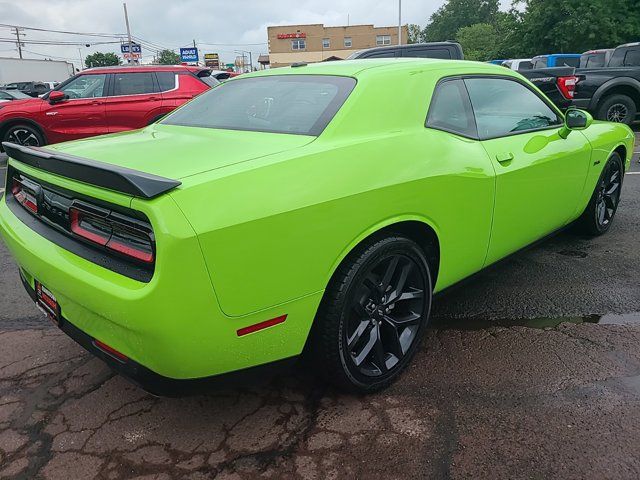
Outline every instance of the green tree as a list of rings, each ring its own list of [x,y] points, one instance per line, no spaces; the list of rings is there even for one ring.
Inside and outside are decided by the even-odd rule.
[[[180,55],[171,50],[167,49],[160,51],[157,57],[157,63],[163,65],[178,65],[181,63],[180,59]]]
[[[121,58],[115,54],[110,52],[107,53],[97,52],[96,53],[89,55],[85,58],[85,64],[87,68],[95,67],[112,66],[120,65],[122,62]]]
[[[640,11],[637,0],[555,0],[551,2],[547,0],[518,0],[524,7],[519,35],[522,41],[522,53],[529,55],[541,53],[580,53],[588,49],[612,47],[631,41],[637,41],[640,36]]]
[[[479,23],[459,29],[456,36],[456,40],[461,44],[466,60],[487,61],[495,58],[499,43],[498,34],[494,26],[486,23]]]
[[[424,31],[424,39],[427,41],[442,41],[454,39],[461,28],[481,23],[489,24],[493,24],[499,11],[499,0],[446,0],[445,4],[441,7],[431,16],[427,25]]]
[[[421,43],[422,39],[423,32],[420,26],[416,24],[408,24],[408,36],[407,43],[411,44],[416,43]]]

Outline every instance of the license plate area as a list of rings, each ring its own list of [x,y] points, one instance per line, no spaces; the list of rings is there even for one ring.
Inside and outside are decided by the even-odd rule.
[[[37,280],[34,280],[34,283],[36,295],[36,305],[52,322],[58,326],[60,326],[60,308],[57,300],[53,293]]]

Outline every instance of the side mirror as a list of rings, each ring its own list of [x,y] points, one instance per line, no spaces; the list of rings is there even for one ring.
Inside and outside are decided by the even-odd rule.
[[[593,118],[589,112],[573,108],[566,111],[564,124],[560,131],[560,136],[563,138],[567,138],[571,131],[576,130],[583,130],[589,127],[593,122]]]
[[[56,90],[49,92],[49,96],[48,99],[51,104],[58,103],[68,98],[67,95],[60,91],[54,91]]]

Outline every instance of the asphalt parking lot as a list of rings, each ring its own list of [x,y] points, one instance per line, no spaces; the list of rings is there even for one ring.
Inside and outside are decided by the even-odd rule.
[[[565,232],[490,269],[436,301],[433,324],[412,367],[394,386],[382,393],[366,397],[344,395],[319,384],[303,370],[278,378],[265,386],[252,386],[184,399],[153,398],[112,373],[44,319],[22,290],[14,262],[0,243],[0,478],[114,479],[119,478],[195,479],[214,478],[556,478],[631,479],[640,477],[640,253],[637,242],[640,225],[640,169],[636,158],[624,184],[623,199],[610,234],[593,240]]]

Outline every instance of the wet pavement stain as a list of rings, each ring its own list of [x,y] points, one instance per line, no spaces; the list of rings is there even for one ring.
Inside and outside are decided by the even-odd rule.
[[[605,325],[640,325],[640,312],[630,312],[622,314],[591,315],[581,316],[557,317],[524,318],[520,319],[487,319],[475,317],[463,318],[449,318],[435,317],[430,320],[429,328],[439,330],[481,330],[493,327],[501,327],[506,328],[518,326],[539,329],[555,328],[563,323],[580,324],[587,323]]]

